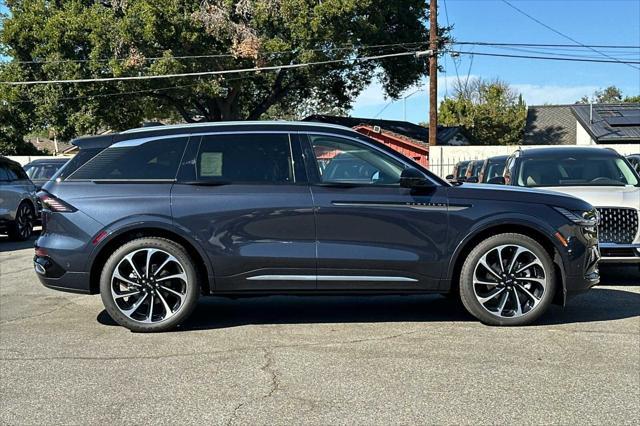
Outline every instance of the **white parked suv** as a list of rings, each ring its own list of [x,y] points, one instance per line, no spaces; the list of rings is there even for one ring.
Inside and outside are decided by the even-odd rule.
[[[600,214],[599,235],[601,257],[600,263],[636,263],[640,266],[640,176],[625,158],[612,149],[593,147],[572,147],[531,148],[517,151],[507,159],[504,175],[505,184],[518,186],[542,188],[567,194],[583,199],[597,208]]]

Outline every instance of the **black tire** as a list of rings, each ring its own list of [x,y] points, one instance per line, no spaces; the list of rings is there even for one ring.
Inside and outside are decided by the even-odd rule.
[[[185,249],[180,245],[167,239],[156,237],[145,237],[128,242],[116,250],[109,258],[103,268],[100,279],[100,293],[105,309],[116,322],[134,332],[161,332],[170,330],[175,328],[191,315],[196,306],[200,291],[197,273],[193,261]],[[187,278],[184,288],[185,294],[177,310],[170,317],[157,322],[145,323],[131,318],[125,315],[114,299],[112,292],[112,279],[115,269],[126,256],[136,251],[146,249],[159,249],[169,254],[177,259]],[[166,298],[168,293],[164,293]]]
[[[514,326],[531,324],[547,311],[554,297],[556,286],[555,272],[552,260],[549,254],[541,245],[531,238],[525,235],[513,233],[506,233],[493,236],[479,243],[469,254],[462,267],[460,278],[460,298],[467,311],[482,322],[488,325],[507,326]],[[476,296],[473,283],[474,279],[473,275],[476,267],[484,255],[503,245],[515,245],[523,247],[533,253],[541,262],[546,281],[546,287],[538,302],[532,309],[520,316],[512,317],[500,316],[490,312],[482,305]],[[507,290],[508,297],[512,297],[512,292],[516,291],[514,286]],[[518,292],[520,299],[521,301],[523,292]]]
[[[33,234],[33,225],[35,218],[35,211],[33,205],[27,201],[23,201],[17,208],[15,221],[9,226],[8,233],[9,238],[14,241],[27,241]]]

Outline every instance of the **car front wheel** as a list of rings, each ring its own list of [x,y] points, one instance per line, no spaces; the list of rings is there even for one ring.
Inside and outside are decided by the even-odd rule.
[[[119,324],[133,331],[140,332],[149,332],[166,331],[176,327],[188,317],[196,306],[199,293],[196,270],[190,257],[183,247],[171,241],[162,238],[148,237],[128,242],[114,252],[104,265],[100,281],[100,291],[104,306],[111,317]]]
[[[530,324],[546,311],[551,303],[555,292],[555,278],[553,265],[550,255],[541,245],[531,238],[522,234],[507,233],[493,236],[479,243],[469,254],[462,267],[460,279],[460,295],[465,308],[483,323],[491,325],[523,325]]]

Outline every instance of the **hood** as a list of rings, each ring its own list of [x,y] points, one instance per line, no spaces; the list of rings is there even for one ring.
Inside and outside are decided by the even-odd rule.
[[[592,205],[582,200],[571,195],[543,189],[518,187],[502,185],[482,184],[474,184],[464,183],[458,186],[453,186],[449,188],[449,196],[455,198],[461,198],[490,200],[527,203],[535,203],[561,207],[573,210],[588,210],[592,209]]]
[[[640,209],[640,187],[630,186],[564,186],[562,187],[547,187],[545,190],[574,196],[583,200],[596,207],[625,207],[629,208]]]

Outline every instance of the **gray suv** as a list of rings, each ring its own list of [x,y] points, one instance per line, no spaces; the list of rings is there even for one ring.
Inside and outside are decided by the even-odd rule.
[[[33,230],[33,225],[38,216],[39,208],[39,204],[35,195],[36,188],[20,165],[21,164],[4,157],[0,157],[0,231],[6,232],[12,240],[23,241],[31,237]]]

